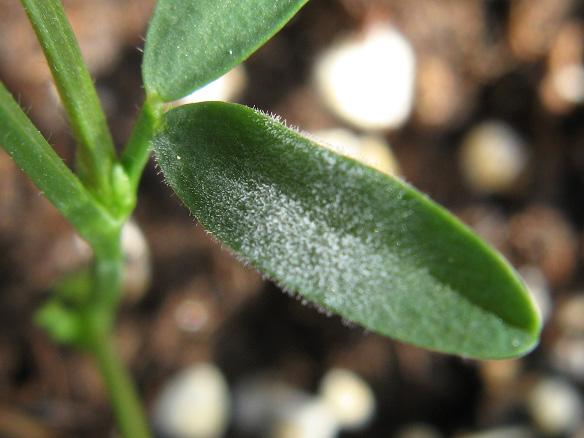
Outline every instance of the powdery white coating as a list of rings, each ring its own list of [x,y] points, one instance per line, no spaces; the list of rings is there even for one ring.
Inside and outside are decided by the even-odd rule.
[[[278,279],[294,278],[295,290],[313,290],[311,298],[324,305],[335,309],[348,304],[358,312],[363,312],[364,298],[354,286],[372,281],[378,282],[387,279],[392,273],[375,269],[385,262],[390,262],[395,256],[390,253],[385,254],[374,251],[374,240],[368,236],[364,240],[317,219],[301,202],[286,194],[275,185],[253,181],[243,182],[229,180],[224,183],[231,189],[219,195],[225,198],[218,200],[224,205],[233,204],[228,214],[237,218],[236,222],[243,226],[237,250],[250,260],[269,259],[276,262],[268,276]],[[334,202],[327,204],[326,209],[342,214],[344,208],[340,194]],[[358,226],[363,217],[352,217],[350,226]],[[312,191],[315,200],[321,196],[319,187],[315,186]],[[354,289],[354,295],[348,294],[346,289]],[[216,230],[219,236],[223,230]]]
[[[405,184],[345,157],[338,155],[248,108],[216,102],[178,107],[165,115],[166,122],[154,141],[159,163],[171,185],[203,225],[219,239],[285,288],[371,330],[423,346],[449,351],[513,350],[521,347],[531,335],[522,329],[513,303],[529,299],[513,288],[519,287],[518,278],[474,237],[444,212]],[[500,295],[491,295],[502,289],[507,305],[500,304]]]
[[[306,254],[303,258],[294,263],[292,275],[299,279],[299,283],[309,282],[316,285],[316,290],[329,292],[321,298],[323,303],[336,308],[347,297],[338,295],[349,284],[361,281],[366,283],[371,274],[370,267],[379,265],[383,260],[383,255],[370,250],[371,242],[366,242],[353,235],[340,233],[325,223],[313,219],[302,203],[282,193],[277,187],[260,184],[250,191],[248,201],[258,208],[249,210],[243,217],[244,222],[255,224],[254,228],[241,243],[240,251],[252,259],[259,259],[273,240],[275,233],[279,236],[279,243],[270,254],[272,258],[280,260],[294,260],[298,254]],[[289,276],[291,266],[279,265],[274,273],[277,278],[281,278],[286,272]],[[359,297],[355,297],[354,305],[361,306]],[[331,268],[323,272],[323,265]],[[338,208],[333,204],[332,209]]]
[[[348,233],[346,229],[359,229],[374,214],[366,211],[356,216],[346,207],[341,193],[323,202],[320,214],[307,208],[301,201],[281,191],[277,186],[248,181],[245,185],[238,181],[229,181],[230,190],[221,195],[220,203],[224,205],[233,204],[226,216],[236,217],[240,227],[237,251],[252,261],[270,261],[258,265],[269,277],[281,282],[289,289],[296,291],[325,307],[358,322],[381,319],[385,324],[397,327],[398,335],[406,336],[405,327],[416,326],[418,330],[426,332],[426,336],[436,336],[435,342],[440,343],[439,335],[434,335],[437,326],[451,325],[453,331],[460,322],[455,309],[460,309],[460,297],[446,285],[442,285],[431,275],[426,267],[418,267],[413,253],[404,248],[408,246],[406,234],[390,248],[374,234],[363,235]],[[320,216],[342,215],[348,222],[341,229],[318,218]],[[412,293],[420,292],[412,289],[412,284],[425,285],[426,296],[414,305],[410,303]],[[323,196],[321,188],[317,185],[311,190],[315,200]],[[467,315],[477,313],[470,303],[465,303]],[[377,291],[385,291],[392,299],[381,299]],[[223,230],[217,229],[216,233],[220,239]],[[481,318],[477,317],[475,325],[479,327]],[[443,317],[448,314],[452,315],[444,322]],[[404,257],[413,258],[404,264]],[[387,226],[380,224],[380,228],[386,230]],[[234,198],[243,204],[233,203]]]

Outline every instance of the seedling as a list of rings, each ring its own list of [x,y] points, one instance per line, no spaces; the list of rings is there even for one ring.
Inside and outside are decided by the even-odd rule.
[[[248,107],[220,102],[203,102],[166,110],[169,102],[182,98],[233,68],[279,30],[308,0],[159,0],[146,37],[143,70],[146,98],[132,134],[121,156],[116,155],[96,92],[59,0],[21,0],[42,46],[77,142],[76,173],[66,166],[34,126],[4,86],[0,86],[0,144],[93,248],[92,271],[69,281],[39,313],[39,321],[56,340],[84,348],[94,356],[104,376],[124,438],[149,436],[148,428],[130,378],[114,354],[110,341],[120,291],[122,263],[119,232],[134,210],[139,180],[153,148],[167,181],[205,227],[249,263],[292,292],[373,331],[429,349],[476,358],[507,358],[527,353],[537,344],[541,320],[521,279],[502,258],[451,215],[405,183],[320,146],[317,142]]]

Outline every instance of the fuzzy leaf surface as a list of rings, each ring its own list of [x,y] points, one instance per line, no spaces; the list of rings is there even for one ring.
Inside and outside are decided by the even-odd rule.
[[[526,353],[536,345],[540,329],[540,318],[525,287],[517,275],[503,259],[450,214],[405,183],[329,150],[261,113],[246,107],[218,102],[205,102],[178,107],[166,113],[153,141],[158,161],[169,183],[201,223],[219,239],[285,288],[375,332],[429,349],[477,358],[506,358]]]
[[[166,102],[181,98],[219,77],[244,60],[272,36],[305,4],[306,0],[158,0],[148,31],[146,39],[143,68],[143,80],[149,97],[156,97]]]

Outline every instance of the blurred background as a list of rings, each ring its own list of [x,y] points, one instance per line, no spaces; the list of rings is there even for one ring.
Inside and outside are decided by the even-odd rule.
[[[584,105],[584,3],[578,0],[459,1],[455,0],[311,0],[287,26],[240,67],[184,101],[230,100],[283,116],[287,123],[339,145],[341,150],[406,180],[457,215],[511,260],[536,297],[546,323],[539,348],[520,360],[478,362],[429,352],[371,334],[301,303],[237,262],[196,223],[151,162],[143,176],[135,218],[124,234],[129,266],[125,299],[115,335],[121,355],[132,371],[159,436],[172,438],[267,437],[523,438],[584,436]],[[90,255],[86,246],[4,152],[0,150],[0,438],[116,437],[112,416],[100,376],[87,355],[53,344],[33,322],[34,313],[47,298],[54,280],[87,264]],[[154,0],[64,0],[64,4],[97,87],[117,145],[126,142],[144,95],[140,74],[141,51]],[[73,143],[46,64],[18,0],[0,0],[0,77],[68,165],[73,163]]]

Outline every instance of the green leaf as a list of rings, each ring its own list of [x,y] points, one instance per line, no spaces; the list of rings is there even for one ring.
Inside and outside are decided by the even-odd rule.
[[[103,245],[104,237],[112,233],[121,226],[118,219],[112,217],[104,207],[63,162],[57,154],[46,141],[0,81],[0,145],[6,152],[27,175],[47,198],[76,229],[80,235],[96,248]]]
[[[35,314],[35,322],[48,333],[51,338],[57,343],[70,344],[83,344],[82,327],[79,314],[74,310],[66,307],[60,302],[56,300],[50,300],[41,307]]]
[[[143,78],[148,96],[168,102],[185,96],[222,75],[249,56],[281,28],[301,7],[308,0],[158,0],[146,39],[143,67]]]
[[[526,353],[536,345],[540,328],[540,319],[528,292],[517,275],[503,259],[450,214],[404,183],[378,171],[330,151],[272,119],[246,107],[218,102],[206,102],[176,108],[166,114],[154,140],[154,147],[161,167],[169,183],[202,224],[218,238],[284,287],[373,331],[429,349],[478,358],[506,358]]]
[[[114,147],[94,85],[83,59],[75,37],[59,0],[21,0],[43,50],[71,125],[73,133],[78,145],[77,171],[84,184],[97,195],[102,202],[107,205],[113,201],[110,179],[111,166],[115,159]]]

